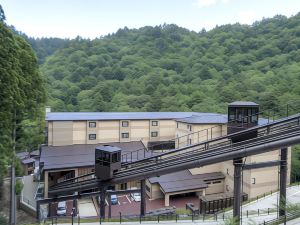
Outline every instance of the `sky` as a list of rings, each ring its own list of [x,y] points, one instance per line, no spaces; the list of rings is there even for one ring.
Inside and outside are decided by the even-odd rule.
[[[89,38],[93,39],[97,37],[104,36],[110,33],[114,33],[120,28],[139,28],[145,26],[154,26],[162,24],[174,24],[198,32],[204,28],[207,30],[213,29],[216,25],[233,24],[238,22],[242,24],[250,24],[263,18],[268,18],[279,14],[284,15],[289,17],[300,12],[300,0],[0,0],[6,16],[6,23],[13,26],[18,30],[23,32],[32,37],[47,37],[74,38],[79,35],[84,38]]]

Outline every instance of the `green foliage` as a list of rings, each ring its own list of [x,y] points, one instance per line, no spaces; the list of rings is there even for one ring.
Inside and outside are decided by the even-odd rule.
[[[42,135],[41,130],[43,126],[44,116],[43,111],[45,99],[45,91],[41,74],[39,73],[37,60],[33,51],[29,44],[13,30],[7,27],[4,23],[0,22],[0,88],[1,92],[0,97],[0,128],[0,180],[7,171],[7,165],[15,158],[14,151],[26,150],[30,151],[36,149],[41,142]],[[16,169],[20,172],[18,163]],[[29,129],[29,124],[31,128]]]
[[[3,9],[0,3],[0,21],[2,22],[6,20],[5,14]]]
[[[7,219],[0,214],[0,225],[7,225]]]
[[[16,195],[21,195],[22,190],[24,185],[23,184],[20,180],[17,180],[16,183],[15,189]]]
[[[298,145],[292,147],[292,153],[291,170],[291,182],[299,182],[300,180],[300,146]]]
[[[290,18],[279,16],[269,19],[265,19],[250,26],[237,24],[220,26],[208,32],[195,33],[172,24],[153,27],[148,26],[138,29],[120,29],[114,34],[92,40],[79,38],[73,40],[51,39],[29,39],[43,63],[41,69],[47,81],[49,97],[47,104],[53,107],[53,111],[179,111],[226,112],[226,103],[237,100],[248,100],[260,103],[264,109],[284,104],[291,99],[299,99],[300,95],[300,35],[299,30],[300,14]],[[42,56],[43,52],[48,52]]]
[[[239,223],[237,218],[235,217],[230,217],[226,218],[226,220],[224,222],[225,225],[238,225]]]

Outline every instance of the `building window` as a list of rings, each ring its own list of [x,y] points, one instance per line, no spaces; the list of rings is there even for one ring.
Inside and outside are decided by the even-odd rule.
[[[152,121],[152,126],[158,126],[158,121]]]
[[[96,122],[89,122],[89,128],[95,128],[96,126]]]
[[[129,138],[129,133],[128,132],[126,133],[122,133],[121,136],[123,138]]]
[[[151,132],[151,137],[158,137],[158,132]]]
[[[122,190],[126,190],[127,188],[127,183],[122,183],[120,186],[121,191]]]
[[[128,127],[129,126],[129,122],[127,121],[122,121],[122,127]]]
[[[227,175],[229,175],[229,169],[227,167]]]
[[[254,178],[252,178],[252,184],[256,184],[256,179]]]
[[[187,129],[190,131],[192,131],[192,125],[187,125]]]
[[[89,134],[89,140],[96,140],[96,134]]]
[[[189,139],[189,145],[193,144],[192,143],[192,139]]]
[[[177,129],[179,127],[179,123],[177,121]]]

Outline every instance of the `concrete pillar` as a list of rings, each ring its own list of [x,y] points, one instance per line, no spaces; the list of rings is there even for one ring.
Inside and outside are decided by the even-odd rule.
[[[48,179],[49,173],[50,172],[46,171],[44,173],[44,198],[48,198],[48,187],[49,189],[48,185],[49,187]]]
[[[286,194],[287,176],[287,156],[288,152],[287,148],[283,148],[281,149],[280,160],[281,160],[280,165],[280,191],[279,210],[279,216],[283,216],[286,215]]]
[[[100,199],[100,217],[104,219],[105,217],[105,200],[106,192],[105,188],[102,187],[100,190],[101,190]]]
[[[169,201],[170,195],[169,194],[165,194],[165,207],[169,206]]]
[[[241,181],[242,163],[242,158],[238,158],[233,160],[234,168],[234,193],[233,212],[233,217],[237,218],[238,224],[240,224],[240,216],[241,198],[241,187],[242,179]]]
[[[146,187],[145,180],[141,180],[141,198],[140,213],[141,216],[145,216],[146,212]]]

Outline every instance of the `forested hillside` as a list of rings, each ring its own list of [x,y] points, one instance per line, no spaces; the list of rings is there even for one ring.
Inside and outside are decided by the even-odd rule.
[[[266,107],[270,107],[300,98],[300,14],[290,18],[279,16],[257,22],[251,26],[237,24],[218,27],[208,32],[203,31],[196,33],[174,25],[166,25],[136,29],[120,29],[114,34],[93,40],[77,38],[73,40],[43,39],[31,40],[38,55],[50,49],[55,53],[47,58],[41,69],[48,82],[49,105],[53,107],[53,111],[196,111],[225,112],[227,103],[236,100],[248,100],[255,101]],[[45,41],[52,41],[52,45],[45,45]],[[64,46],[63,48],[52,48],[57,45]]]
[[[14,151],[25,150],[29,151],[37,149],[39,144],[43,143],[44,112],[45,96],[44,82],[40,73],[36,57],[30,45],[20,36],[15,34],[5,23],[5,16],[0,4],[0,94],[0,181],[0,196],[1,194],[2,177],[6,174],[8,167],[15,156]]]

